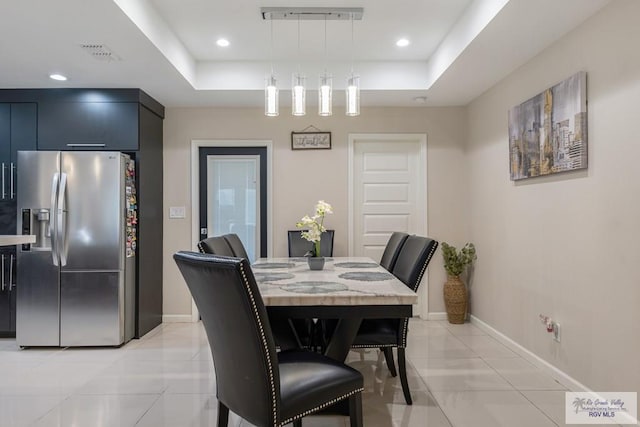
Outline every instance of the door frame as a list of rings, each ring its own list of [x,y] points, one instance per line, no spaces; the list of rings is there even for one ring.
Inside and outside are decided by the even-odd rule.
[[[260,242],[256,252],[257,258],[267,255],[267,240],[268,236],[267,221],[269,220],[267,208],[267,199],[268,195],[267,182],[268,169],[266,155],[266,147],[246,147],[200,147],[199,152],[199,167],[204,166],[207,173],[201,173],[199,181],[200,189],[199,200],[201,202],[204,198],[209,199],[204,188],[208,188],[208,158],[211,156],[218,158],[237,159],[252,159],[257,160],[257,171],[256,182],[259,184],[257,190],[258,197],[256,205],[259,214],[257,218],[258,223],[256,229],[258,233],[256,242]],[[209,229],[208,218],[203,218],[203,214],[206,216],[209,206],[204,207],[200,204],[200,223],[198,227],[200,231],[204,227]],[[198,240],[207,238],[200,233]],[[206,150],[212,151],[217,150],[218,154],[212,154]]]
[[[192,139],[191,144],[191,223],[192,227],[191,234],[191,247],[193,251],[197,251],[197,244],[199,241],[200,233],[199,226],[200,222],[199,199],[200,190],[199,185],[199,150],[203,147],[266,147],[267,155],[267,181],[266,185],[267,191],[267,257],[273,253],[273,222],[272,201],[273,195],[272,180],[272,170],[273,145],[271,140],[242,140],[220,139]],[[200,316],[194,301],[192,300],[191,321],[197,322]]]
[[[355,144],[359,141],[388,143],[396,141],[400,139],[412,141],[419,143],[420,149],[419,157],[418,174],[420,180],[419,187],[424,191],[421,191],[424,214],[424,220],[423,227],[425,236],[428,236],[428,216],[427,177],[427,135],[423,133],[356,133],[348,135],[348,254],[353,255],[355,243],[354,210],[354,186],[355,170],[354,166],[355,156]],[[428,274],[423,277],[423,283],[419,291],[419,313],[414,314],[426,319],[429,315],[428,304],[428,295],[429,291]]]

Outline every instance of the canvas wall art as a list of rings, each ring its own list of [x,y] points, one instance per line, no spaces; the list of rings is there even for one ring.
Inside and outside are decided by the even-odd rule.
[[[510,167],[511,180],[518,180],[573,170],[587,168],[587,113],[586,90],[586,72],[579,72],[528,100],[510,109],[508,114]]]

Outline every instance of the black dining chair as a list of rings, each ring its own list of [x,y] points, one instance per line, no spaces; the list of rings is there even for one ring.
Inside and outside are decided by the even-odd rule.
[[[272,330],[277,343],[278,347],[286,349],[293,348],[309,348],[311,333],[306,330],[312,331],[311,326],[307,325],[305,319],[289,319],[291,320],[276,319],[271,324]],[[242,258],[249,260],[245,249],[237,235],[233,234],[227,234],[227,235],[211,237],[204,239],[197,244],[200,253],[231,257]]]
[[[412,400],[407,380],[406,369],[405,349],[407,345],[407,339],[409,318],[402,319],[364,319],[353,342],[352,348],[379,348],[384,353],[387,365],[392,376],[397,376],[391,348],[397,347],[398,366],[401,384],[406,403],[412,405]],[[416,293],[427,267],[439,243],[431,238],[412,235],[406,238],[391,272],[395,276]]]
[[[213,237],[209,237],[198,242],[197,246],[200,253],[213,254],[224,256],[235,256],[232,248],[227,241],[223,236],[215,236]]]
[[[226,241],[231,248],[234,256],[240,258],[244,258],[250,261],[248,254],[243,244],[238,235],[234,233],[229,233],[231,234],[226,234],[222,236]]]
[[[288,230],[288,251],[289,257],[303,257],[310,251],[313,249],[313,243],[302,238],[300,230]],[[334,230],[327,230],[321,234],[320,249],[320,256],[327,257],[333,256]]]
[[[401,249],[409,234],[402,232],[393,232],[388,240],[381,258],[380,265],[388,271],[391,272],[396,262]],[[323,347],[326,344],[336,325],[337,320],[333,319],[327,319],[322,324],[316,340],[320,342]],[[390,370],[393,376],[396,376],[395,366],[392,361],[391,365],[388,364]],[[388,350],[384,350],[386,358]],[[391,359],[393,356],[391,353]]]
[[[276,351],[267,313],[248,260],[189,252],[174,253],[174,259],[185,280],[200,313],[212,354],[215,372],[218,404],[218,427],[227,427],[229,410],[258,427],[274,427],[293,422],[294,426],[301,427],[303,417],[347,399],[352,427],[362,427],[362,414],[361,393],[363,389],[363,377],[360,372],[342,363],[319,354],[306,351]]]
[[[393,232],[388,241],[386,245],[385,249],[381,258],[380,265],[388,271],[392,271],[393,267],[394,267],[401,249],[409,234],[402,232]]]

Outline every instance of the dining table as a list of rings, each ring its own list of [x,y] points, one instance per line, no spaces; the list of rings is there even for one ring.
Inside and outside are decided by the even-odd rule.
[[[402,318],[411,317],[413,313],[413,306],[418,300],[418,295],[397,278],[372,259],[364,257],[334,257],[326,258],[324,268],[320,270],[310,270],[307,258],[261,258],[252,263],[252,270],[271,322],[282,323],[294,318],[337,319],[336,327],[327,344],[324,354],[336,360],[345,361],[362,320],[368,318]],[[278,343],[285,348],[299,346],[299,342],[293,336]]]

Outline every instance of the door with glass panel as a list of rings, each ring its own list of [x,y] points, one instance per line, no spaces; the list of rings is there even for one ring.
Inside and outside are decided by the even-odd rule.
[[[266,149],[241,147],[208,147],[200,149],[200,239],[232,233],[238,235],[246,249],[251,261],[266,255]]]

